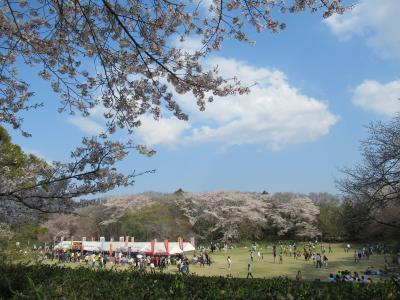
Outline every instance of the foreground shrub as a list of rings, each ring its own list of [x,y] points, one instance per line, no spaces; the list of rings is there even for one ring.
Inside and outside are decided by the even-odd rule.
[[[251,279],[189,276],[185,277],[168,274],[157,274],[153,275],[127,271],[103,270],[96,271],[84,268],[75,269],[45,265],[23,265],[1,264],[0,269],[0,298],[5,299],[144,299],[308,299],[400,299],[400,291],[394,283],[389,281],[366,285],[346,283],[298,282],[284,278],[264,279]]]

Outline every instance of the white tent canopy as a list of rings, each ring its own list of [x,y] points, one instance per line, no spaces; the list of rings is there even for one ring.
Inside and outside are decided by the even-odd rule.
[[[83,250],[88,251],[110,251],[110,243],[112,248],[112,251],[127,252],[129,247],[131,247],[131,252],[151,252],[151,242],[131,242],[127,243],[123,242],[113,242],[87,241],[63,241],[55,246],[55,249],[59,249],[70,250],[73,248],[73,244],[77,245],[82,245]],[[165,247],[164,242],[156,242],[154,246],[154,253],[158,253],[179,254],[184,252],[191,251],[195,250],[195,248],[191,243],[187,242],[183,242],[183,251],[179,246],[179,242],[169,242],[168,247],[168,253]]]

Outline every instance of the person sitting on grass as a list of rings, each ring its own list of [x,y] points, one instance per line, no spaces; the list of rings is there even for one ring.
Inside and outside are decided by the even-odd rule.
[[[359,274],[356,272],[354,272],[353,279],[354,277],[355,281],[359,282],[360,281]]]
[[[342,275],[341,271],[337,271],[336,276],[335,275],[336,282],[340,282],[342,277]]]
[[[299,269],[296,276],[296,280],[299,281],[303,280],[302,279],[302,275],[300,270]]]

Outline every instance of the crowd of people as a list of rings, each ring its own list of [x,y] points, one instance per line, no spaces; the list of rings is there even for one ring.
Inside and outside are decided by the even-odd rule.
[[[339,271],[335,274],[330,274],[328,278],[328,281],[333,282],[344,282],[365,283],[372,283],[373,281],[372,275],[380,275],[379,271],[375,271],[374,269],[373,273],[369,267],[368,269],[365,273],[361,275],[356,272],[351,273],[349,270]]]
[[[233,247],[225,243],[213,244],[207,247],[201,246],[200,245],[189,260],[184,254],[171,256],[165,255],[157,255],[146,253],[127,253],[115,251],[111,256],[106,252],[94,252],[86,251],[53,249],[35,246],[33,250],[37,253],[38,262],[46,259],[63,263],[78,263],[92,268],[101,269],[106,267],[107,263],[112,263],[113,266],[123,266],[138,270],[153,273],[157,271],[163,272],[167,267],[172,265],[176,266],[178,273],[185,274],[189,274],[189,265],[198,265],[202,268],[210,267],[213,263],[212,254],[218,250],[225,256],[226,264],[226,268],[230,274],[234,263],[230,251]],[[265,257],[264,253],[269,252],[268,247],[272,250],[273,263],[282,264],[289,258],[297,259],[302,258],[306,261],[312,263],[316,269],[324,268],[328,268],[328,256],[333,253],[332,245],[328,243],[324,244],[317,241],[299,244],[295,242],[284,242],[280,241],[263,249],[255,243],[248,247],[249,255],[249,260],[247,264],[247,278],[253,278],[252,270],[254,264],[264,261]],[[355,265],[364,260],[369,261],[371,256],[379,254],[384,255],[385,265],[383,269],[377,269],[370,267],[360,275],[356,272],[351,272],[347,270],[337,272],[329,275],[327,280],[333,282],[353,282],[370,283],[378,276],[386,275],[390,273],[393,264],[400,265],[400,252],[395,255],[392,249],[380,244],[374,245],[365,245],[360,247],[352,248],[350,244],[346,244],[343,250],[351,256],[353,254],[353,262]],[[301,280],[302,276],[301,271],[296,274],[296,279]]]
[[[278,256],[278,263],[281,264],[283,263],[283,257],[293,257],[295,260],[303,256],[306,261],[313,261],[314,266],[317,268],[328,267],[328,260],[327,253],[333,253],[332,248],[330,243],[326,249],[325,245],[315,242],[309,242],[303,245],[302,251],[295,242],[291,243],[284,243],[279,240],[278,245],[274,244],[272,246],[272,250],[273,260],[275,264]],[[279,249],[279,256],[277,254]]]
[[[37,258],[38,262],[42,262],[46,259],[51,261],[55,261],[61,263],[77,263],[94,268],[98,268],[101,269],[106,267],[107,262],[111,262],[114,266],[124,266],[129,267],[135,270],[142,270],[147,272],[154,273],[158,270],[161,272],[171,265],[176,265],[179,273],[189,274],[189,260],[184,254],[171,256],[167,255],[153,255],[141,253],[132,253],[132,255],[121,252],[115,252],[111,257],[108,253],[100,252],[60,250],[51,250],[47,249],[47,251],[39,249],[38,250]]]

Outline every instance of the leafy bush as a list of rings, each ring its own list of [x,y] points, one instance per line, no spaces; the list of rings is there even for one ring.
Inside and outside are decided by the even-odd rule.
[[[153,275],[129,271],[101,270],[97,271],[84,268],[73,269],[46,265],[1,264],[0,269],[0,298],[7,299],[112,299],[308,299],[400,299],[400,291],[396,285],[390,281],[364,285],[359,284],[312,282],[297,282],[285,278],[263,279],[250,279],[215,277],[182,276],[167,274],[157,274]]]

